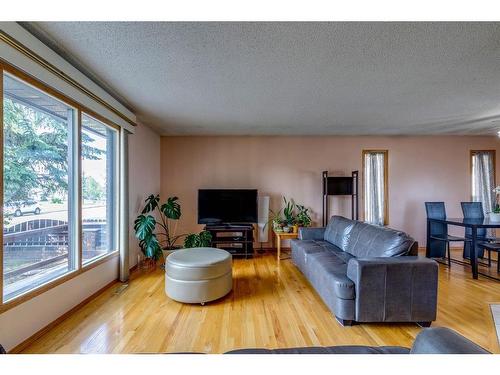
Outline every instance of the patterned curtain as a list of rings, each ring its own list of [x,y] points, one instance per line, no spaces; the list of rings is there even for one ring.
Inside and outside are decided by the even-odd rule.
[[[495,188],[494,173],[494,168],[493,153],[490,151],[475,151],[472,156],[472,200],[482,202],[483,211],[485,215],[493,210],[495,202],[495,194],[492,190]]]
[[[384,160],[385,154],[381,152],[371,152],[365,154],[364,187],[364,197],[365,221],[372,224],[380,225],[384,225],[385,218],[384,205],[385,200],[384,187]]]

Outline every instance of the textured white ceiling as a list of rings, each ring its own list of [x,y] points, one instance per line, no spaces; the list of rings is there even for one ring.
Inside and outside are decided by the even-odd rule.
[[[376,134],[494,134],[500,127],[500,23],[195,23],[40,22],[27,25],[29,29],[75,61],[90,74],[132,107],[141,122],[153,126],[163,134],[231,135],[270,134],[275,135]]]

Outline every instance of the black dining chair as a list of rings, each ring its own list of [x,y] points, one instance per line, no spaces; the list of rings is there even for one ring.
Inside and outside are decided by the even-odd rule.
[[[447,258],[448,267],[451,267],[451,261],[450,242],[468,242],[471,240],[464,237],[453,236],[448,234],[448,224],[436,222],[430,222],[430,232],[429,234],[431,250],[433,248],[440,247],[439,244],[444,244],[444,254],[443,258]],[[444,202],[425,202],[426,211],[428,219],[439,219],[443,220],[446,219],[446,211]]]
[[[488,267],[491,267],[492,261],[491,255],[492,251],[497,253],[497,272],[500,273],[500,243],[496,242],[484,242],[479,244],[482,248],[488,252]]]
[[[484,214],[482,204],[481,202],[461,202],[461,206],[463,214],[464,219],[484,219]],[[477,243],[476,247],[478,258],[484,258],[484,249],[481,243],[489,242],[495,239],[487,236],[487,228],[477,228]],[[470,259],[471,243],[469,241],[465,243],[463,257],[469,259]],[[472,228],[465,228],[465,237],[471,240],[472,234]]]

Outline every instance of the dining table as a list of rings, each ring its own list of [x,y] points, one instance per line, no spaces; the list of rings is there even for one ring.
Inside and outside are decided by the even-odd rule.
[[[473,279],[478,279],[479,272],[478,269],[478,256],[477,245],[481,239],[478,239],[477,233],[479,228],[484,228],[493,229],[500,228],[500,221],[494,221],[487,217],[482,218],[445,218],[443,219],[427,218],[427,233],[426,256],[430,258],[432,257],[431,250],[430,228],[432,222],[443,223],[448,225],[467,228],[471,228],[471,233],[470,238],[471,242],[470,251],[470,260]]]

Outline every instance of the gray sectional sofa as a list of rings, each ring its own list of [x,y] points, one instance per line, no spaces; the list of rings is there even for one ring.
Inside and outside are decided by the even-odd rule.
[[[429,326],[436,317],[438,274],[438,264],[430,259],[417,256],[418,245],[415,240],[403,232],[388,228],[372,225],[338,216],[333,216],[326,228],[300,228],[299,238],[291,241],[292,260],[306,277],[342,325],[350,325],[354,322],[414,322],[422,326]]]
[[[304,347],[273,349],[255,348],[239,349],[226,352],[226,354],[490,354],[490,352],[452,330],[442,327],[436,328],[428,328],[421,331],[417,336],[411,348],[395,346],[382,346],[378,347],[366,346],[339,346],[317,347]]]

